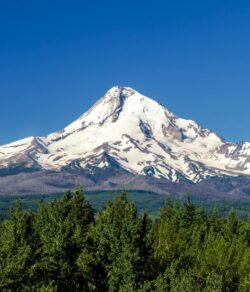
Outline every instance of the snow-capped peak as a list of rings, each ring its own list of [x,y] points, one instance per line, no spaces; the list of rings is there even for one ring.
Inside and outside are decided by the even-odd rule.
[[[51,134],[46,137],[32,138],[0,147],[0,166],[5,167],[22,164],[28,167],[56,170],[60,171],[66,167],[72,167],[79,171],[92,167],[103,168],[115,166],[134,174],[151,175],[159,178],[162,177],[174,181],[185,179],[197,182],[209,176],[214,176],[223,174],[232,175],[243,174],[250,175],[250,143],[244,143],[240,145],[226,142],[210,130],[203,128],[193,121],[180,118],[154,100],[141,94],[130,87],[114,86],[84,114],[71,124],[62,130]]]
[[[129,87],[117,86],[115,86],[108,90],[104,96],[104,98],[119,98],[121,96],[125,97],[125,98],[133,96],[137,91],[136,92],[133,88]]]
[[[133,96],[137,92],[131,88],[127,87],[116,86],[108,90],[104,96],[99,100],[84,114],[81,117],[64,129],[66,133],[73,131],[85,128],[90,125],[98,124],[100,125],[109,120],[115,122],[119,115],[122,110],[125,100],[129,97]]]

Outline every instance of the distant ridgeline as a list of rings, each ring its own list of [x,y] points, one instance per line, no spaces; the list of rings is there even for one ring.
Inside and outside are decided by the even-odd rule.
[[[127,194],[123,192],[112,201],[107,202],[105,208],[95,213],[90,203],[85,199],[82,189],[79,188],[72,192],[68,191],[59,199],[52,200],[48,203],[40,202],[36,211],[24,210],[19,200],[11,211],[7,219],[0,221],[0,291],[126,291],[250,291],[250,222],[239,219],[234,211],[230,211],[226,218],[220,216],[218,210],[214,209],[208,215],[203,207],[198,208],[189,200],[182,201],[167,199],[158,216],[154,219],[146,213],[142,212],[138,214],[136,206],[128,200]]]
[[[250,200],[223,199],[223,198],[217,200],[212,197],[199,196],[198,194],[191,196],[182,196],[182,197],[172,194],[171,199],[175,201],[185,202],[188,198],[197,207],[203,206],[207,214],[210,214],[216,207],[222,217],[226,217],[229,213],[231,209],[234,209],[238,217],[244,220],[248,220],[248,215],[250,211]],[[9,209],[14,207],[18,199],[20,201],[24,210],[33,209],[31,210],[36,210],[41,199],[44,203],[48,203],[56,199],[61,199],[64,193],[49,194],[51,195],[43,194],[37,195],[9,196],[10,195],[0,196],[0,220],[8,218],[9,214]],[[160,209],[164,206],[166,199],[166,195],[161,195],[155,192],[136,190],[126,190],[129,201],[130,200],[134,203],[139,213],[140,214],[146,211],[151,217],[155,218],[159,215]],[[110,200],[114,200],[122,191],[107,191],[90,191],[84,192],[86,198],[91,204],[96,214],[99,208],[104,208]]]

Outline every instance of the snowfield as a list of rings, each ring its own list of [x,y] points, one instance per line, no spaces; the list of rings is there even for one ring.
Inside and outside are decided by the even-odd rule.
[[[0,147],[0,169],[23,165],[26,169],[31,168],[60,171],[66,167],[82,170],[93,167],[104,168],[117,166],[131,173],[152,176],[158,178],[165,178],[171,181],[189,180],[196,183],[208,177],[225,175],[236,176],[241,174],[250,175],[250,143],[245,142],[237,143],[226,142],[216,134],[207,129],[202,128],[193,121],[180,118],[157,102],[128,87],[121,87],[117,86],[110,89],[101,99],[96,102],[92,108],[63,130],[51,134],[45,137],[31,137]]]

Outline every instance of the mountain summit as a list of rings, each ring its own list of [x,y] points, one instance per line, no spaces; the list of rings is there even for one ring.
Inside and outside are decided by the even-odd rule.
[[[226,176],[231,177],[241,175],[250,175],[250,143],[230,143],[226,142],[210,130],[203,128],[193,121],[180,118],[154,100],[143,95],[131,88],[117,86],[112,88],[84,114],[71,124],[62,130],[51,134],[45,137],[31,137],[0,147],[0,185],[7,181],[5,177],[15,177],[36,175],[40,172],[53,174],[53,183],[57,184],[57,175],[72,173],[78,178],[83,176],[92,181],[97,181],[97,177],[105,177],[108,181],[116,173],[130,176],[151,177],[176,183],[181,182],[197,183],[209,178]]]

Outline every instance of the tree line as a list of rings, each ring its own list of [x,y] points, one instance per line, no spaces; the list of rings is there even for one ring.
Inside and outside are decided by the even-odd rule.
[[[127,199],[126,193],[121,193],[113,202],[109,202],[105,209],[100,209],[96,215],[90,204],[84,197],[83,190],[79,188],[74,191],[69,191],[65,193],[62,199],[45,204],[41,201],[36,211],[24,211],[19,201],[10,212],[9,218],[0,222],[0,291],[108,291],[112,292],[153,291],[191,291],[250,291],[250,222],[240,220],[232,210],[227,218],[223,218],[216,209],[208,216],[203,208],[197,208],[188,200],[184,202],[172,201],[168,198],[158,217],[154,220],[146,213],[138,215],[135,205]]]

